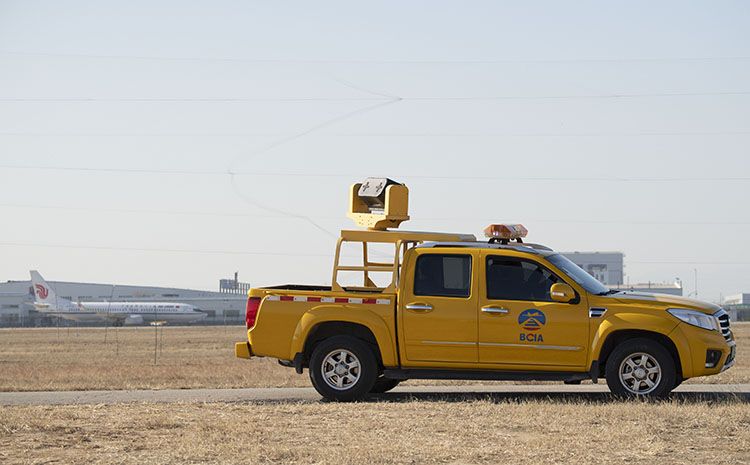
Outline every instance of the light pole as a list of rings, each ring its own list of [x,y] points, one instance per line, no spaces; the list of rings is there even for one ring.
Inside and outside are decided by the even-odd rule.
[[[698,269],[694,267],[694,291],[688,294],[688,297],[693,297],[697,298],[698,296]]]
[[[696,268],[694,269],[695,277],[695,296],[697,299],[698,295],[698,269]]]

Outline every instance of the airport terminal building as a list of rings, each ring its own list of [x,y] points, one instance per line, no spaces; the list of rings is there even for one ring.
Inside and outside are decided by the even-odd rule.
[[[76,302],[99,301],[142,302],[171,302],[191,305],[208,316],[201,324],[243,324],[248,285],[232,279],[220,281],[220,288],[218,292],[173,288],[50,281],[50,285],[60,297]],[[28,327],[58,325],[57,318],[53,318],[36,311],[33,306],[34,296],[30,281],[10,281],[0,284],[0,327]],[[63,320],[58,324],[72,324]]]
[[[624,254],[621,252],[562,252],[561,254],[565,256],[602,283],[606,285],[613,286],[622,285],[624,280]]]
[[[723,303],[725,308],[730,314],[731,319],[734,321],[750,321],[750,293],[744,293],[726,297]]]

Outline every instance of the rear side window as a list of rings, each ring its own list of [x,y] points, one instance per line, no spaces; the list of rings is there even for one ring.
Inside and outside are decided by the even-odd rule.
[[[550,289],[552,285],[561,281],[550,271],[535,262],[505,257],[497,257],[489,256],[487,260],[487,298],[493,300],[542,301],[552,301],[550,294]]]
[[[424,254],[417,259],[414,290],[415,295],[420,296],[465,297],[469,297],[470,293],[472,270],[472,261],[470,255],[456,255]]]

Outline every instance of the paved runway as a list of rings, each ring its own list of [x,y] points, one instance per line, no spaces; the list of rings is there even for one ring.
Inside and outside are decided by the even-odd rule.
[[[0,405],[8,406],[19,405],[86,405],[140,403],[221,402],[318,402],[322,398],[311,388],[254,388],[250,389],[221,389],[101,391],[53,392],[0,392]],[[397,388],[393,392],[372,397],[376,401],[438,400],[445,401],[462,401],[476,399],[505,400],[542,399],[580,399],[597,401],[611,399],[606,384],[592,385],[578,386],[554,385],[495,385],[425,386],[408,386]],[[687,384],[677,389],[673,395],[675,399],[694,400],[712,400],[735,399],[750,403],[750,384],[721,385]]]

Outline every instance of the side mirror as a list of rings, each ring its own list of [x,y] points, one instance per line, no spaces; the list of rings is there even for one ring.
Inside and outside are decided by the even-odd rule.
[[[575,299],[576,295],[575,291],[570,285],[562,283],[557,283],[551,286],[550,293],[551,299],[556,302],[565,303],[569,303]]]

